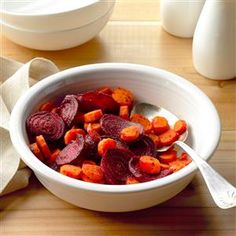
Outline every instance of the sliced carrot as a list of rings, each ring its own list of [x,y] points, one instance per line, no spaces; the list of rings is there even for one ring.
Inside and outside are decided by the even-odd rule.
[[[87,164],[96,165],[96,162],[95,162],[91,160],[85,160],[84,159],[83,164]]]
[[[124,119],[129,120],[129,107],[126,105],[122,105],[124,106],[120,106],[119,115],[121,117]]]
[[[83,164],[82,166],[82,170],[83,174],[87,177],[92,181],[96,183],[102,182],[104,179],[104,175],[103,171],[100,166],[91,164]]]
[[[160,144],[163,146],[168,146],[170,145],[177,140],[179,136],[177,132],[176,132],[172,129],[170,129],[165,132],[159,135],[160,140]]]
[[[120,138],[124,141],[128,142],[132,142],[136,140],[140,137],[141,134],[140,127],[136,126],[129,126],[129,127],[122,129],[120,133]]]
[[[83,135],[84,136],[86,135],[85,131],[83,129],[79,129],[73,128],[69,130],[65,133],[64,137],[64,141],[66,145],[71,142],[71,141],[76,139],[76,135],[79,134]]]
[[[177,159],[177,152],[174,150],[170,151],[167,151],[160,154],[159,157],[160,162],[163,163],[168,164],[168,163],[173,161]]]
[[[133,122],[140,123],[144,128],[145,133],[150,133],[152,130],[152,124],[147,118],[140,114],[133,114],[131,117],[131,121]]]
[[[84,113],[80,112],[77,112],[76,117],[75,115],[73,123],[78,124],[83,124],[84,122]]]
[[[127,89],[122,88],[118,87],[113,90],[112,97],[119,105],[124,106],[122,105],[127,105],[130,109],[132,106],[134,101],[134,97],[132,93],[132,92]]]
[[[152,126],[155,133],[158,134],[158,135],[163,133],[169,129],[169,125],[167,119],[165,117],[157,116],[152,120]]]
[[[100,131],[101,133],[101,127],[100,123],[84,123],[84,128],[87,132],[88,129],[92,129],[99,133]]]
[[[162,170],[169,169],[171,167],[167,164],[161,163],[160,164]]]
[[[94,110],[85,114],[84,115],[84,122],[87,123],[91,123],[96,121],[100,119],[103,115],[103,113],[101,109],[96,109],[98,110]]]
[[[189,159],[188,154],[184,152],[182,152],[179,159],[184,160],[185,160]]]
[[[179,134],[183,134],[187,129],[187,123],[183,120],[179,120],[174,124],[174,128],[173,129]]]
[[[156,147],[156,148],[160,148],[161,147],[160,140],[159,136],[158,136],[154,134],[148,134],[148,138],[149,136],[153,141]]]
[[[117,144],[118,143],[114,140],[110,138],[108,138],[101,140],[98,144],[98,152],[99,156],[101,156],[102,157],[108,149],[111,149],[116,148]]]
[[[43,161],[44,157],[43,159],[43,155],[40,150],[37,144],[38,143],[33,143],[29,145],[30,149],[33,153],[39,160]]]
[[[49,112],[53,110],[55,107],[55,105],[51,102],[47,102],[43,104],[42,104],[39,109],[41,111],[49,111]]]
[[[67,176],[72,178],[79,179],[81,178],[82,171],[81,167],[73,165],[67,164],[66,165],[62,165],[60,168],[60,173]]]
[[[38,135],[40,136],[36,136],[36,142],[43,155],[46,159],[50,159],[51,155],[51,153],[47,144],[43,136],[44,135]]]
[[[135,178],[133,177],[128,177],[126,180],[126,184],[136,184],[140,182]]]
[[[176,172],[185,167],[185,162],[180,160],[181,159],[176,159],[176,160],[169,163],[170,169],[174,171],[172,172]]]
[[[102,93],[105,94],[110,95],[114,92],[113,91],[111,88],[107,87],[102,87],[98,89],[97,88],[98,93]]]
[[[53,163],[54,162],[61,151],[60,149],[57,149],[53,151],[51,155],[49,161],[48,159],[48,163]]]
[[[158,174],[160,172],[161,168],[159,160],[158,160],[155,158],[151,156],[141,156],[139,160],[139,166],[141,170],[142,171],[149,174]]]
[[[99,134],[96,130],[92,128],[92,123],[89,123],[87,127],[87,132],[95,142],[99,142],[101,138]]]

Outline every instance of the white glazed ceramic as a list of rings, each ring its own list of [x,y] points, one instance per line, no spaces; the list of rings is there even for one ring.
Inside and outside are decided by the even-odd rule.
[[[161,0],[160,6],[161,22],[164,29],[171,34],[172,34],[179,37],[184,37],[189,38],[193,37],[193,36],[197,22],[203,6],[205,2],[205,0]]]
[[[84,182],[64,176],[51,169],[36,158],[28,148],[28,141],[25,126],[25,122],[28,116],[37,109],[42,102],[55,97],[63,93],[77,93],[81,91],[92,89],[103,86],[121,86],[129,89],[133,91],[137,100],[158,105],[163,107],[174,113],[178,116],[188,121],[190,133],[187,143],[204,159],[208,161],[216,148],[220,137],[220,123],[218,114],[214,106],[207,96],[193,84],[174,74],[156,68],[140,65],[116,63],[106,63],[100,64],[88,65],[74,68],[55,74],[39,82],[27,91],[20,99],[15,106],[11,115],[10,126],[10,132],[13,145],[20,154],[23,160],[34,172],[39,180],[47,189],[60,198],[77,206],[89,209],[101,211],[114,212],[132,211],[154,206],[171,198],[181,191],[190,183],[196,172],[196,167],[194,163],[189,164],[188,166],[177,172],[164,178],[144,183],[129,185],[104,185]]]
[[[210,79],[223,80],[228,79],[232,79],[236,77],[236,0],[223,0],[219,1],[207,0],[205,4],[201,14],[194,34],[193,45],[193,62],[196,69],[199,73],[206,77]]]
[[[115,1],[113,0],[105,1],[107,0],[88,0],[84,1],[78,0],[33,0],[21,1],[10,0],[2,2],[1,13],[1,20],[7,24],[12,26],[16,28],[19,28],[30,31],[40,31],[44,32],[47,31],[51,32],[58,31],[75,29],[83,26],[95,21],[97,19],[104,15],[111,7]]]
[[[71,48],[82,44],[88,41],[97,35],[101,31],[108,21],[112,12],[113,6],[106,14],[95,21],[88,24],[79,28],[68,30],[53,32],[46,32],[28,31],[16,28],[12,26],[6,24],[2,22],[2,31],[5,36],[12,41],[22,46],[34,49],[43,50],[61,50]]]

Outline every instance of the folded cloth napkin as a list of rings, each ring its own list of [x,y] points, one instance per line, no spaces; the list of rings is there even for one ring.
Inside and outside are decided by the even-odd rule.
[[[0,56],[0,196],[28,186],[29,179],[31,172],[21,160],[20,162],[20,157],[12,145],[9,133],[9,124],[10,114],[19,97],[25,93],[34,83],[46,77],[59,71],[56,65],[47,59],[41,58],[35,58],[25,64],[23,64]]]

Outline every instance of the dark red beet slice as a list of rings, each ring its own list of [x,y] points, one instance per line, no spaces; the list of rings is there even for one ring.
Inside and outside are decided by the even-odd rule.
[[[65,130],[65,126],[64,122],[60,116],[58,114],[50,112],[45,111],[41,111],[35,113],[28,117],[27,121],[26,122],[27,129],[31,136],[32,135],[43,135],[46,140],[50,140],[53,141],[60,139],[63,135]]]
[[[93,138],[88,134],[85,137],[85,147],[84,154],[88,160],[89,159],[96,160],[98,158],[97,149],[97,142],[95,142]]]
[[[127,127],[132,126],[136,126],[140,127],[141,133],[143,133],[143,126],[137,123],[131,122],[124,119],[118,116],[110,114],[106,114],[104,115],[103,115],[100,121],[101,127],[105,134],[108,135],[112,136],[119,139],[121,130]]]
[[[138,164],[139,160],[139,158],[131,158],[129,162],[129,168],[130,172],[134,175],[137,180],[141,182],[146,182],[151,181],[153,180],[162,178],[173,173],[173,171],[169,169],[161,170],[160,174],[154,175],[147,174],[141,171]]]
[[[140,156],[146,155],[151,156],[155,156],[156,152],[155,145],[152,139],[145,135],[143,135],[137,142],[130,144],[129,148],[135,155]]]
[[[59,154],[55,161],[58,166],[71,163],[79,163],[84,157],[82,154],[85,144],[84,143],[84,139],[82,135],[77,135],[77,136],[76,140],[73,140],[67,145],[62,150]]]
[[[104,172],[105,178],[108,184],[125,184],[127,177],[131,176],[132,174],[129,169],[129,161],[134,155],[129,150],[123,149],[108,149],[101,161],[101,166]]]
[[[90,91],[92,92],[88,92],[81,94],[80,93],[77,97],[79,104],[80,109],[85,112],[88,112],[97,109],[103,109],[101,110],[105,113],[110,113],[117,114],[119,110],[119,106],[117,102],[109,95],[103,93],[99,93],[96,91]]]
[[[78,102],[75,95],[67,95],[63,100],[60,106],[57,111],[57,112],[62,118],[67,125],[68,126],[70,126],[76,115],[78,108]]]

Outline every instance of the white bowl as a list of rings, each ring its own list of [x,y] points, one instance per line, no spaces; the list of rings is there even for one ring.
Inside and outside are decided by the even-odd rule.
[[[114,4],[109,11],[103,16],[88,24],[78,28],[70,30],[59,31],[53,32],[49,32],[29,31],[17,28],[2,22],[2,31],[5,36],[12,41],[22,46],[34,49],[51,51],[56,50],[61,50],[71,48],[82,44],[88,41],[97,35],[101,31],[108,21],[113,9]]]
[[[36,158],[28,148],[28,140],[25,125],[26,119],[32,112],[36,110],[39,104],[43,101],[54,98],[63,93],[77,93],[81,91],[92,89],[103,86],[121,86],[129,89],[133,91],[137,100],[159,105],[169,110],[185,120],[189,123],[190,131],[190,136],[188,142],[204,160],[208,160],[216,149],[220,135],[220,122],[218,114],[214,106],[207,96],[193,84],[174,74],[158,69],[151,67],[133,64],[111,63],[87,65],[66,70],[51,76],[39,82],[27,91],[19,100],[13,110],[10,121],[10,132],[13,145],[22,157],[23,161],[32,169],[39,180],[47,189],[60,198],[68,202],[80,207],[94,210],[112,212],[132,211],[153,206],[170,199],[186,187],[190,182],[196,172],[196,167],[193,162],[179,171],[161,179],[156,180],[144,183],[129,185],[108,185],[89,183],[74,179],[64,176],[48,167]]]
[[[54,32],[55,31],[69,30],[81,27],[95,21],[97,19],[104,15],[114,4],[114,0],[109,1],[103,0],[88,0],[84,1],[78,0],[57,0],[55,3],[55,0],[33,0],[21,1],[9,0],[2,3],[1,16],[1,20],[5,22],[6,24],[11,25],[16,28],[19,28],[30,31]]]

